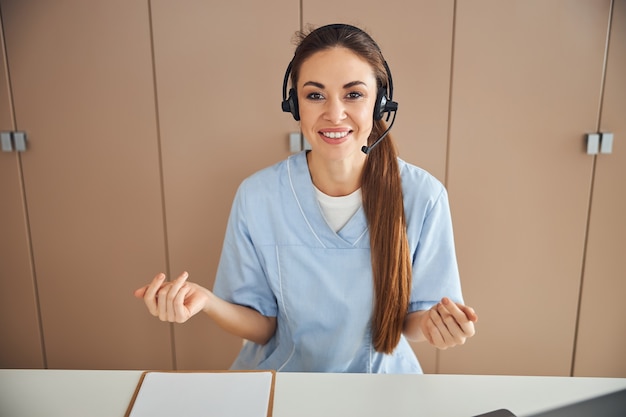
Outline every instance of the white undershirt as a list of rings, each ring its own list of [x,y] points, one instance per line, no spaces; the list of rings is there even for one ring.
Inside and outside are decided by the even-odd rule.
[[[317,198],[325,218],[330,227],[337,233],[350,219],[358,210],[362,203],[362,196],[360,188],[348,195],[336,197],[330,196],[322,192],[316,187],[314,187],[316,192]]]

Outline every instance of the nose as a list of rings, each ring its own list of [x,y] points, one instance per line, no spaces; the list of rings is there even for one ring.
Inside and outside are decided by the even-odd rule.
[[[346,118],[346,110],[345,106],[343,102],[340,98],[331,98],[333,99],[328,99],[325,105],[324,118],[329,121],[334,123],[338,123]]]

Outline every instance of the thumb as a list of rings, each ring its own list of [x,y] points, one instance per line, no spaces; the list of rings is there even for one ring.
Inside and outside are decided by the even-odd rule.
[[[147,285],[145,286],[135,290],[133,293],[135,297],[141,299],[143,298],[148,287]]]

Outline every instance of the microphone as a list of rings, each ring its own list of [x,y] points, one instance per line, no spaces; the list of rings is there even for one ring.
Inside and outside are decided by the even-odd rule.
[[[387,135],[392,127],[395,121],[397,110],[393,110],[393,118],[389,126],[388,127],[381,136],[381,137],[376,140],[371,146],[362,146],[361,151],[367,155],[368,155],[370,151],[376,147]]]

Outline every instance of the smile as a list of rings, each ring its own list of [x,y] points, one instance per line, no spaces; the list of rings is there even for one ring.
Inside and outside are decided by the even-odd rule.
[[[320,132],[322,135],[328,138],[333,139],[338,139],[346,137],[349,133],[349,131],[342,131],[340,132]]]

